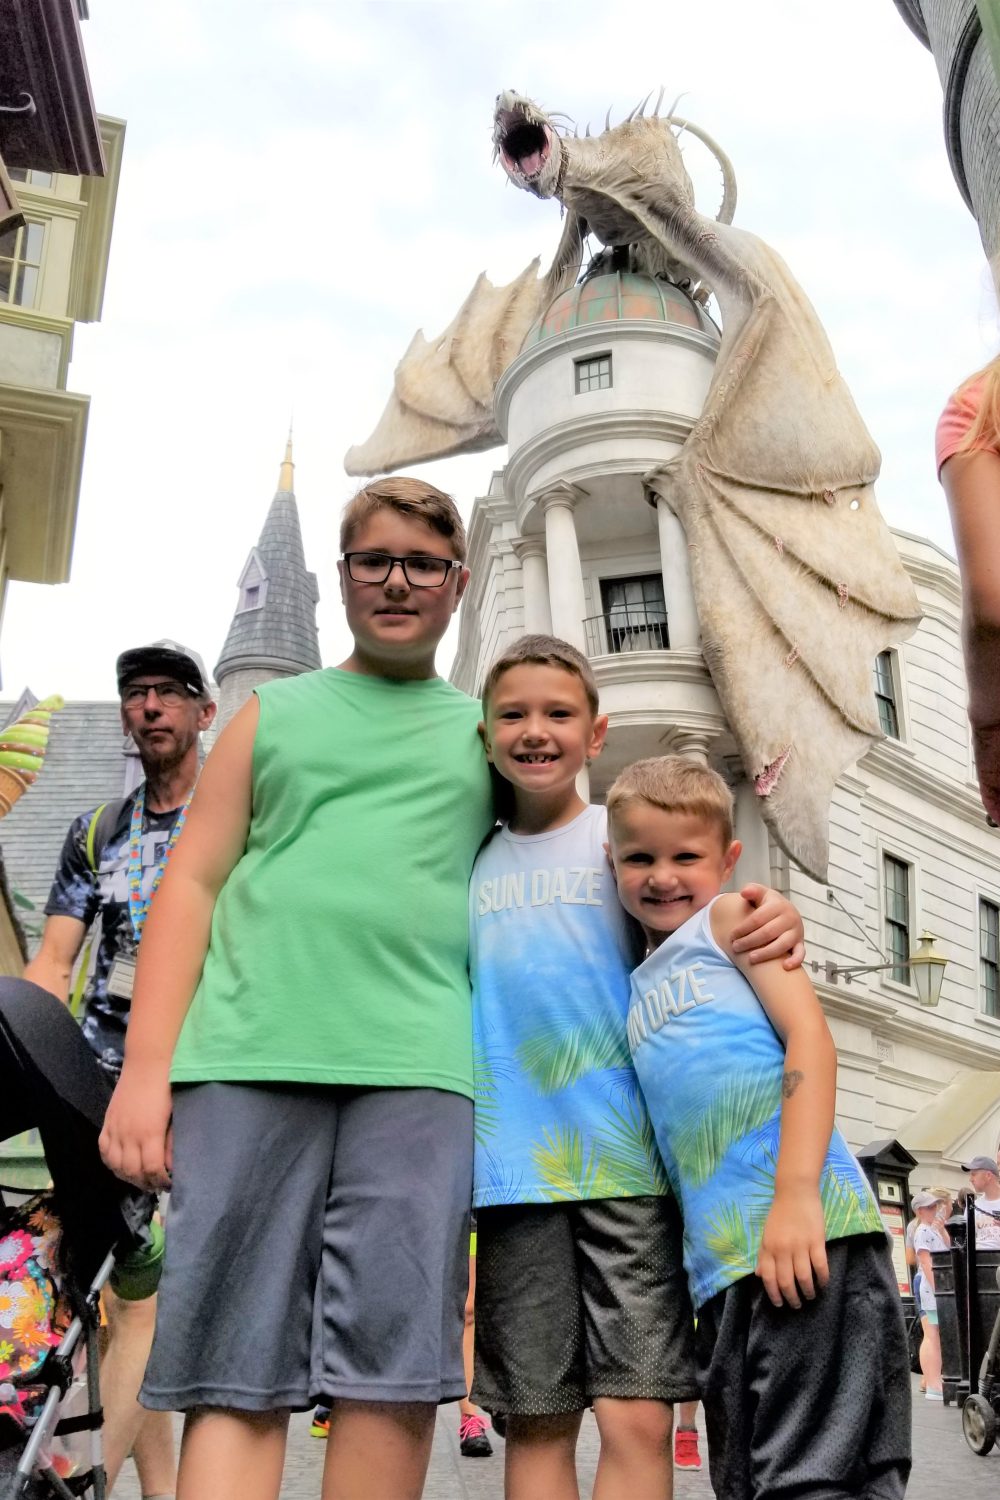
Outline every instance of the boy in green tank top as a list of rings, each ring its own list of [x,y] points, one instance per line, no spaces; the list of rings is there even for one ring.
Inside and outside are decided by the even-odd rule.
[[[135,985],[123,1072],[106,1120],[101,1149],[109,1166],[129,1181],[172,1193],[157,1331],[141,1399],[149,1407],[186,1412],[177,1494],[221,1500],[277,1500],[289,1414],[333,1398],[323,1492],[375,1500],[420,1500],[438,1404],[466,1395],[462,1355],[472,1168],[472,1025],[467,963],[467,889],[475,854],[494,819],[477,704],[437,676],[433,658],[468,581],[464,529],[452,499],[422,481],[397,476],[366,485],[344,511],[338,568],[354,648],[342,666],[263,685],[227,726],[207,760],[187,821],[147,921]],[[761,927],[775,914],[773,901],[758,911]]]
[[[108,1165],[132,1181],[173,1189],[157,1334],[142,1396],[145,1405],[187,1412],[177,1492],[223,1500],[272,1500],[279,1492],[288,1414],[322,1395],[333,1398],[324,1489],[379,1500],[416,1500],[422,1490],[437,1403],[466,1396],[462,1355],[472,1164],[472,1045],[467,963],[467,888],[475,852],[494,820],[488,769],[478,733],[479,705],[437,676],[433,657],[467,584],[464,525],[451,499],[423,481],[393,477],[365,487],[344,513],[339,572],[354,648],[342,666],[264,685],[225,728],[212,752],[146,928],[121,1083],[110,1106],[102,1142]]]

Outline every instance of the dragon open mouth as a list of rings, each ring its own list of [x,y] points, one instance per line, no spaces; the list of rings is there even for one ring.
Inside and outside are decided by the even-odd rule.
[[[530,121],[519,111],[504,111],[497,119],[496,144],[505,168],[527,182],[536,182],[551,154],[552,142],[552,133],[547,125]]]

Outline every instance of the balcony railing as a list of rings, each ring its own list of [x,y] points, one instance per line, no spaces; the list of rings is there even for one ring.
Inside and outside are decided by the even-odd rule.
[[[610,654],[669,649],[667,614],[664,608],[637,603],[617,605],[602,613],[584,620],[587,654],[592,657]]]

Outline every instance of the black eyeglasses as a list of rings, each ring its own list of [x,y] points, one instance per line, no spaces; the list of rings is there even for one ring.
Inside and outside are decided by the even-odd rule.
[[[392,556],[378,552],[357,551],[344,553],[342,560],[346,565],[349,576],[353,581],[366,584],[384,584],[398,563],[408,584],[417,588],[435,588],[443,586],[453,570],[463,568],[459,560],[422,555],[403,556]]]
[[[172,682],[144,685],[138,684],[125,688],[121,695],[121,702],[128,707],[136,707],[144,705],[150,692],[154,694],[163,707],[175,707],[192,696],[182,685]]]

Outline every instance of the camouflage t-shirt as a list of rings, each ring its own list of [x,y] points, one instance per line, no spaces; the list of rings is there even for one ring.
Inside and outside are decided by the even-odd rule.
[[[135,792],[125,802],[112,829],[95,853],[96,873],[87,857],[87,836],[95,811],[76,817],[67,834],[45,910],[45,915],[72,917],[89,927],[99,917],[99,937],[95,959],[84,997],[83,1035],[105,1070],[116,1076],[121,1070],[130,1002],[107,994],[109,972],[116,957],[134,959],[138,948],[128,903],[128,875],[130,828]],[[143,896],[150,894],[157,864],[165,852],[181,808],[165,812],[144,812],[140,850]]]

